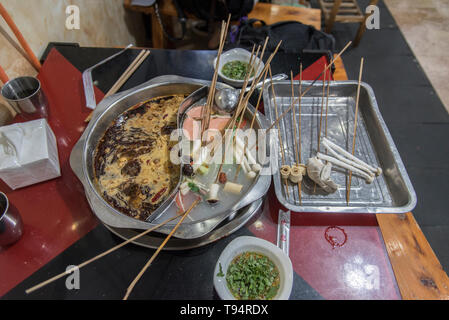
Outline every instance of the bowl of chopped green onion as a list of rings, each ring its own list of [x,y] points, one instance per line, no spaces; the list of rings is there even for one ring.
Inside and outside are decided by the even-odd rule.
[[[247,85],[250,85],[255,77],[260,75],[264,67],[264,63],[258,58],[254,59],[253,70],[251,70],[249,63],[251,56],[251,52],[241,48],[235,48],[224,52],[221,54],[218,68],[218,74],[223,81],[235,87],[239,87],[239,88],[243,86],[246,75],[251,71],[249,80]],[[215,58],[214,63],[214,67],[217,68],[217,58]]]
[[[217,293],[222,300],[287,300],[291,293],[293,282],[293,271],[292,264],[288,256],[279,248],[270,242],[256,237],[244,236],[235,239],[229,243],[220,256],[215,267],[214,274],[214,286]]]

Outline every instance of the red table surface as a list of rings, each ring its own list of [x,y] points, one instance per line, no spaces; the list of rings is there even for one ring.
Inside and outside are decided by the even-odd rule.
[[[49,101],[50,111],[48,121],[57,138],[59,157],[62,177],[13,191],[0,181],[0,190],[6,193],[11,203],[17,207],[24,221],[24,234],[21,240],[11,247],[0,249],[0,296],[3,295],[81,238],[98,224],[85,198],[82,185],[71,170],[69,162],[70,152],[85,128],[84,120],[91,111],[85,105],[81,73],[62,56],[57,50],[53,49],[48,56],[38,76]],[[357,215],[293,213],[290,234],[290,256],[296,273],[300,276],[325,299],[401,299],[397,286],[378,226],[374,215]],[[271,187],[266,200],[263,214],[248,228],[254,235],[276,243],[278,211],[281,207]],[[347,241],[343,247],[334,247],[325,239],[325,231],[330,226],[340,226],[347,235]],[[323,69],[325,59],[323,58],[303,72],[303,79],[315,79]],[[340,241],[343,233],[337,230],[333,235]],[[103,97],[103,93],[96,89],[97,101]]]

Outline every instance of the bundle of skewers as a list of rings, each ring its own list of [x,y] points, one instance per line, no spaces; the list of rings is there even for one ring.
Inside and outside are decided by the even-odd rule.
[[[301,184],[305,175],[313,182],[313,193],[316,193],[318,186],[327,194],[336,192],[339,187],[331,178],[331,173],[334,165],[335,166],[346,170],[346,200],[349,205],[352,180],[352,175],[354,174],[362,178],[369,184],[373,182],[374,178],[382,174],[382,169],[371,165],[358,158],[354,155],[355,151],[358,117],[360,91],[364,59],[361,60],[358,84],[357,89],[355,111],[352,140],[352,152],[347,151],[342,147],[331,141],[328,137],[328,114],[329,110],[330,74],[329,69],[350,44],[349,44],[333,59],[330,64],[325,66],[323,71],[303,93],[302,90],[302,66],[300,67],[299,96],[295,101],[294,96],[293,75],[291,71],[291,106],[281,115],[279,115],[274,86],[271,86],[274,108],[276,119],[271,127],[276,126],[278,130],[278,137],[281,159],[280,176],[284,186],[285,195],[288,200],[289,196],[289,181],[293,186],[297,184],[299,197],[299,204],[302,204],[302,197]],[[315,155],[309,158],[305,164],[301,162],[301,98],[311,89],[314,84],[323,74],[321,105],[317,137],[318,135],[317,147]],[[284,138],[279,127],[279,120],[291,111],[292,118],[295,161],[289,164],[286,163]],[[298,102],[298,110],[299,117],[296,116],[296,102]],[[325,153],[322,152],[321,145],[325,146]]]
[[[259,93],[255,110],[249,123],[249,133],[253,129],[270,65],[280,46],[280,41],[275,49],[268,57],[264,67],[260,69],[261,64],[269,38],[265,39],[263,46],[253,46],[242,88],[239,95],[237,104],[233,113],[229,115],[227,123],[220,132],[222,139],[217,139],[213,136],[209,137],[211,119],[214,115],[214,102],[220,59],[226,36],[227,25],[223,23],[219,49],[217,55],[215,72],[209,90],[206,103],[201,110],[201,124],[200,141],[194,141],[191,153],[185,158],[193,160],[183,165],[184,180],[180,187],[181,196],[194,189],[204,196],[205,200],[211,205],[220,202],[220,192],[238,195],[242,192],[244,186],[237,181],[241,171],[246,180],[254,180],[260,172],[262,167],[253,151],[249,146],[249,139],[242,138],[239,134],[239,130],[247,123],[246,118],[249,101],[256,89],[256,84],[262,80],[262,88]],[[206,174],[214,164],[219,163],[218,170],[215,177],[206,184],[200,182],[195,176]],[[226,173],[223,168],[227,156],[226,152],[232,152],[232,156],[235,162],[235,173],[233,177]],[[214,157],[218,148],[222,148],[222,161],[215,161]],[[256,74],[251,83],[249,80],[252,74]],[[178,201],[182,207],[182,200]]]

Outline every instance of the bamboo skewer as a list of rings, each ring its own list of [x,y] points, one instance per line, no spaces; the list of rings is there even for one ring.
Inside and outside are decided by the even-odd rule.
[[[136,284],[160,252],[184,220],[192,210],[199,202],[200,200],[198,199],[194,201],[194,202],[188,210],[184,213],[182,217],[175,226],[170,233],[152,256],[145,265],[139,273],[131,283],[127,290],[123,300],[127,300],[129,296]]]
[[[327,69],[326,64],[325,64],[322,86],[322,93],[321,108],[319,124],[318,136],[317,145],[317,151],[319,154],[320,150],[321,138],[322,124],[323,112],[325,97],[325,91],[326,85],[325,87],[326,81],[326,75]],[[316,191],[317,183],[315,182],[314,184],[313,193],[317,192]]]
[[[240,92],[238,103],[235,112],[231,118],[225,130],[225,149],[222,153],[222,161],[220,165],[215,179],[215,183],[217,183],[219,179],[220,174],[224,164],[226,148],[231,142],[234,142],[234,131],[233,129],[235,125],[237,119],[240,113],[243,101],[244,101],[244,93],[246,89],[250,76],[250,71],[245,76],[244,82]],[[255,44],[253,47],[250,58],[249,63],[252,66],[254,56]],[[228,129],[232,129],[232,135],[227,135]],[[259,45],[257,52],[259,51],[260,47]]]
[[[221,55],[223,50],[229,26],[231,16],[229,15],[226,23],[222,20],[222,26],[221,30],[219,48],[217,53],[217,57],[216,64],[212,81],[209,91],[207,99],[206,106],[202,110],[201,114],[202,116],[202,120],[201,137],[202,145],[204,145],[203,137],[204,131],[208,130],[210,122],[211,117],[212,109],[214,102],[216,87],[216,83],[218,78],[218,74],[220,62]]]
[[[134,241],[155,230],[161,227],[169,222],[181,217],[181,215],[177,215],[164,221],[161,223],[151,228],[146,230],[139,234],[113,247],[94,257],[80,264],[45,281],[37,285],[30,288],[25,291],[28,294],[49,284],[59,279],[72,272],[76,269],[80,269],[85,266],[95,261],[124,246],[129,243]]]
[[[258,71],[263,58],[267,43],[269,38],[267,37],[266,37],[262,50],[259,60],[255,69],[252,67],[250,71],[250,75],[254,69],[256,75]],[[241,114],[240,120],[238,125],[237,128],[240,128],[240,126],[247,108],[248,102],[251,96],[251,94],[248,94],[247,96],[246,94],[244,108]],[[250,91],[252,93],[257,82],[253,80]],[[257,57],[257,52],[256,54],[256,59]]]
[[[299,102],[298,114],[299,118],[298,123],[298,127],[299,133],[298,131],[299,136],[298,147],[298,160],[300,164],[301,162],[301,154],[302,150],[301,143],[301,124],[302,126],[301,118],[301,114],[302,110],[301,106],[302,98],[301,100],[302,88],[302,74],[303,68],[301,62],[300,67],[300,76],[299,83],[300,81],[299,88],[299,99],[298,104]],[[298,186],[299,200],[301,206],[302,204],[302,178],[299,182]]]
[[[327,87],[326,100],[325,117],[325,136],[327,139],[328,127],[328,109],[329,101],[330,85],[331,77],[331,73],[329,70],[328,75]],[[327,154],[327,151],[326,152]]]
[[[258,77],[255,77],[257,78],[253,80],[255,84],[256,83],[260,82],[261,79],[264,73],[266,72],[270,65],[272,60],[276,54],[282,42],[282,40],[281,40],[273,52],[269,57],[266,62],[264,68]],[[250,97],[254,91],[256,86],[252,86],[250,90],[248,92],[245,97],[246,98],[241,100],[243,101],[239,101],[239,106],[238,104],[237,110],[241,111],[244,105],[244,103],[248,103]],[[244,90],[242,88],[242,94]]]
[[[296,166],[299,166],[300,162],[299,155],[298,138],[297,134],[296,113],[296,108],[292,108],[292,119],[294,135],[294,146],[295,154]],[[293,77],[293,73],[292,71],[290,72],[291,78],[291,102],[293,105],[294,99],[294,88]],[[301,180],[297,182],[298,187],[298,191],[300,204],[301,204]]]
[[[296,123],[296,109],[294,108],[292,108],[292,120],[294,136],[294,147],[295,155],[296,165],[299,165],[298,151],[297,134],[296,128],[297,130]],[[294,98],[294,92],[293,73],[291,69],[290,73],[291,79],[291,104],[293,104]]]
[[[250,76],[250,72],[248,72],[245,76],[244,82],[240,92],[239,98],[236,109],[235,113],[233,115],[232,120],[229,124],[227,128],[227,129],[231,129],[235,126],[236,120],[240,114],[243,107],[244,102],[245,98],[245,93],[249,80]],[[253,59],[254,55],[255,45],[254,44],[251,54],[249,62],[250,66],[253,62]],[[256,50],[259,51],[259,50],[260,49]]]
[[[286,165],[285,159],[283,142],[279,124],[278,124],[277,128],[278,132],[278,137],[280,145],[281,150],[281,154],[282,166]],[[272,74],[270,65],[268,69],[269,71],[271,84],[271,88],[272,92],[274,105],[275,107],[275,112],[277,118],[278,116],[278,111],[274,87],[272,83]],[[286,190],[286,194],[287,200],[289,197],[289,192],[288,183],[287,179],[283,179],[284,181],[285,186]]]
[[[105,95],[104,98],[105,98],[116,93],[123,85],[129,78],[146,59],[150,53],[150,51],[148,50],[142,50],[129,66],[114,84]],[[89,122],[91,120],[94,111],[90,111],[92,112],[86,117],[85,122]]]
[[[302,77],[303,67],[301,62],[300,67],[300,73],[299,96],[299,102],[298,100],[299,106],[299,118],[298,122],[299,132],[299,141],[298,156],[300,164],[302,162],[301,157],[302,150],[301,141],[301,124],[302,126],[301,118],[301,114],[302,110],[301,105],[302,101],[301,96],[302,98]]]
[[[317,149],[319,153],[320,151],[320,145],[322,126],[322,122],[324,105],[325,97],[325,91],[326,85],[325,87],[326,81],[326,69],[327,71],[326,64],[325,63],[325,68],[324,70],[325,72],[323,76],[322,89],[322,96],[321,107],[320,118],[318,136],[318,144]]]
[[[234,127],[237,116],[241,112],[244,103],[248,103],[250,97],[254,91],[256,86],[252,86],[250,90],[246,95],[247,99],[243,99],[243,97],[244,89],[242,88],[241,94],[238,105],[237,104],[236,112],[234,115],[233,119],[229,124],[227,128],[227,130],[231,128],[232,130]],[[269,57],[266,62],[264,68],[258,77],[256,77],[253,81],[256,83],[260,82],[260,80],[265,73],[268,69],[272,60],[276,54],[282,42],[282,39],[278,44],[273,52]],[[223,165],[223,160],[219,168],[215,182],[217,182]],[[234,131],[233,129],[231,137],[233,137]],[[244,84],[244,88],[246,88],[245,83]],[[257,145],[257,143],[253,146]],[[231,141],[230,139],[229,142]],[[225,146],[227,145],[226,143]],[[224,159],[224,154],[223,157]]]
[[[259,68],[261,61],[262,61],[268,39],[268,37],[266,37],[259,60],[256,67],[254,68],[254,63],[251,64],[251,59],[250,62],[250,68],[247,76],[251,77],[250,76],[254,69],[256,73]],[[240,113],[240,119],[238,123],[236,128],[240,128],[242,122],[245,115],[248,104],[249,98],[250,98],[250,94],[243,99],[242,110]],[[242,163],[244,155],[246,151],[248,142],[246,141],[243,149],[242,158],[236,170],[234,177],[234,181],[236,181],[241,168]],[[252,118],[250,130],[253,128],[253,125],[257,111],[257,109]],[[251,93],[256,83],[253,78],[253,81],[251,85],[250,89]],[[257,59],[258,54],[260,47],[259,46],[254,59]],[[259,98],[257,104],[257,108],[260,101],[260,93]],[[266,80],[266,76],[267,72],[265,72],[264,81]],[[234,136],[234,143],[237,136]],[[243,89],[241,93],[244,93]],[[261,92],[262,94],[263,88]]]
[[[252,130],[257,114],[260,105],[260,101],[264,90],[266,78],[268,73],[268,69],[267,71],[266,69],[263,80],[262,87],[259,93],[257,102],[254,114],[253,114],[250,126],[250,130]],[[235,174],[234,181],[236,181],[238,175],[241,168],[242,163],[239,163]],[[243,154],[247,151],[248,145],[248,140],[246,140]]]
[[[346,50],[350,45],[353,42],[351,41],[347,43],[347,44],[334,58],[331,62],[318,76],[307,88],[295,101],[295,103],[302,97],[306,95],[308,91],[310,91],[313,87],[314,83],[319,79],[324,72],[332,66],[335,62]],[[290,107],[274,121],[266,131],[267,132],[269,132],[273,127],[277,125],[277,124],[291,109],[291,107]]]
[[[356,101],[355,113],[354,126],[353,136],[352,149],[352,155],[354,155],[355,151],[356,136],[357,130],[358,115],[359,103],[360,92],[362,75],[363,71],[364,58],[362,56],[360,66],[358,83]],[[349,181],[347,185],[346,196],[347,204],[349,204],[350,196],[350,192],[352,180],[352,171],[350,171],[349,174]]]

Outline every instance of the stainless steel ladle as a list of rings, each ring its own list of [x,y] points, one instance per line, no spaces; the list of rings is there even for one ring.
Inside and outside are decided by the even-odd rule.
[[[214,110],[221,114],[229,114],[233,112],[236,108],[241,90],[239,89],[228,88],[222,89],[216,91],[215,97],[215,101]],[[272,81],[286,80],[289,77],[285,74],[277,74],[272,77]],[[263,80],[255,85],[256,89],[257,89],[263,86]],[[251,89],[249,85],[245,90],[246,93]],[[264,80],[268,83],[271,79]]]

